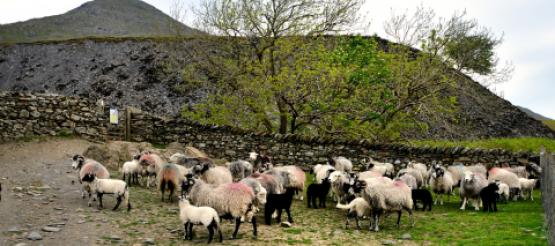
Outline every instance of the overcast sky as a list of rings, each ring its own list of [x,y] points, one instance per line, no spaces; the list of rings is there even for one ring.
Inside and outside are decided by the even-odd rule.
[[[504,42],[497,50],[501,61],[512,61],[515,67],[515,71],[511,80],[493,88],[514,104],[529,108],[536,112],[549,117],[555,119],[555,13],[555,0],[464,0],[425,0],[421,1],[409,0],[394,0],[380,1],[368,0],[362,10],[371,22],[369,34],[382,34],[382,23],[390,14],[392,8],[399,12],[407,9],[412,10],[421,4],[435,10],[438,15],[448,17],[455,11],[466,10],[469,17],[474,18],[482,25],[491,28],[495,33],[504,34]],[[87,0],[0,0],[0,24],[4,24],[57,14],[61,14],[81,5]],[[168,14],[172,0],[144,0]],[[188,4],[195,5],[200,0],[183,0]]]

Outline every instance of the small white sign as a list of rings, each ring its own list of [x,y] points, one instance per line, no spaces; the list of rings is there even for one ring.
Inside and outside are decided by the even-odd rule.
[[[110,110],[110,123],[113,124],[118,124],[118,110],[113,108],[111,109]]]

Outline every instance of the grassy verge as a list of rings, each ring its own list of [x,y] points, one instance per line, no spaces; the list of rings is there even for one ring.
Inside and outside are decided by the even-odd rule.
[[[492,149],[499,148],[514,152],[523,151],[537,153],[543,145],[548,151],[555,152],[555,139],[543,138],[524,137],[522,138],[498,138],[474,140],[462,141],[433,140],[418,140],[410,141],[409,144],[415,146],[445,147],[449,147],[462,146],[472,148],[477,148]]]
[[[239,233],[239,239],[233,240],[228,239],[234,229],[233,224],[223,221],[224,244],[229,245],[380,245],[389,240],[397,245],[547,245],[545,234],[543,212],[539,192],[535,191],[535,201],[521,201],[498,204],[499,213],[485,213],[481,211],[475,211],[469,206],[466,211],[459,211],[459,196],[451,197],[450,201],[441,206],[434,206],[431,212],[416,211],[414,214],[416,223],[414,227],[409,226],[409,221],[404,211],[399,229],[395,226],[396,215],[392,215],[382,221],[379,233],[368,231],[369,221],[365,219],[361,222],[362,230],[357,230],[352,218],[350,228],[345,228],[345,212],[337,209],[333,201],[328,201],[326,209],[306,209],[306,201],[295,200],[292,208],[293,226],[286,229],[275,224],[270,226],[262,225],[263,219],[259,213],[258,239],[252,239],[251,224],[242,224]],[[120,231],[126,244],[141,244],[145,238],[155,238],[157,245],[175,245],[204,243],[207,238],[207,230],[201,226],[194,226],[195,236],[193,242],[182,241],[182,226],[179,221],[177,202],[160,202],[160,193],[153,188],[149,189],[132,186],[130,193],[134,209],[130,212],[101,210],[110,216],[110,220]],[[401,236],[408,232],[413,239],[402,241]],[[119,177],[117,173],[113,177]]]

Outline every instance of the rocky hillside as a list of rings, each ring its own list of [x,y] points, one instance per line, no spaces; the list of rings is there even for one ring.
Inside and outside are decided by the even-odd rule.
[[[59,40],[84,37],[152,37],[176,35],[191,35],[202,34],[198,30],[188,27],[176,21],[154,7],[140,0],[95,0],[86,3],[64,14],[4,25],[0,25],[0,43],[5,43],[28,42],[50,40]]]
[[[537,120],[542,121],[546,121],[553,120],[547,117],[537,113],[527,108],[521,106],[517,106],[517,107],[531,117]]]
[[[85,96],[104,99],[107,103],[118,106],[127,105],[134,105],[148,111],[164,114],[178,114],[182,106],[196,101],[206,95],[202,88],[193,88],[185,92],[177,92],[175,86],[184,83],[181,73],[183,65],[191,60],[188,50],[194,47],[199,48],[198,43],[207,44],[201,37],[180,40],[142,39],[93,39],[31,44],[17,44],[0,46],[0,90],[33,91]],[[457,95],[459,110],[455,117],[447,115],[420,115],[420,119],[430,125],[426,133],[406,132],[402,135],[411,138],[434,138],[457,139],[491,137],[526,136],[554,136],[553,132],[540,122],[532,118],[509,102],[495,95],[477,83],[468,78],[459,84],[458,88],[450,92],[446,96]]]

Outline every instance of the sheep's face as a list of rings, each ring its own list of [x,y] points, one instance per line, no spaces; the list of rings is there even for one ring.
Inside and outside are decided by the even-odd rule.
[[[141,155],[139,154],[137,154],[133,156],[133,160],[135,160],[139,161],[141,157]]]
[[[187,177],[186,180],[183,180],[181,186],[183,192],[184,190],[184,193],[188,193],[193,186],[194,186],[195,182],[192,175],[191,174],[187,174],[186,177]]]
[[[535,176],[540,176],[542,171],[541,168],[541,167],[534,163],[529,163],[531,164],[526,165],[526,170]]]
[[[72,159],[72,168],[75,169],[79,169],[83,166],[84,162],[84,157],[80,155],[74,155]]]
[[[438,178],[443,176],[445,174],[445,170],[442,169],[444,168],[437,167],[436,165],[435,170],[432,175],[434,178]]]
[[[468,171],[464,173],[464,180],[466,183],[470,183],[473,182],[474,178],[475,178],[475,174],[472,172],[468,172]]]
[[[82,177],[82,182],[90,182],[94,181],[95,177],[95,175],[93,174],[85,174],[83,178]]]

